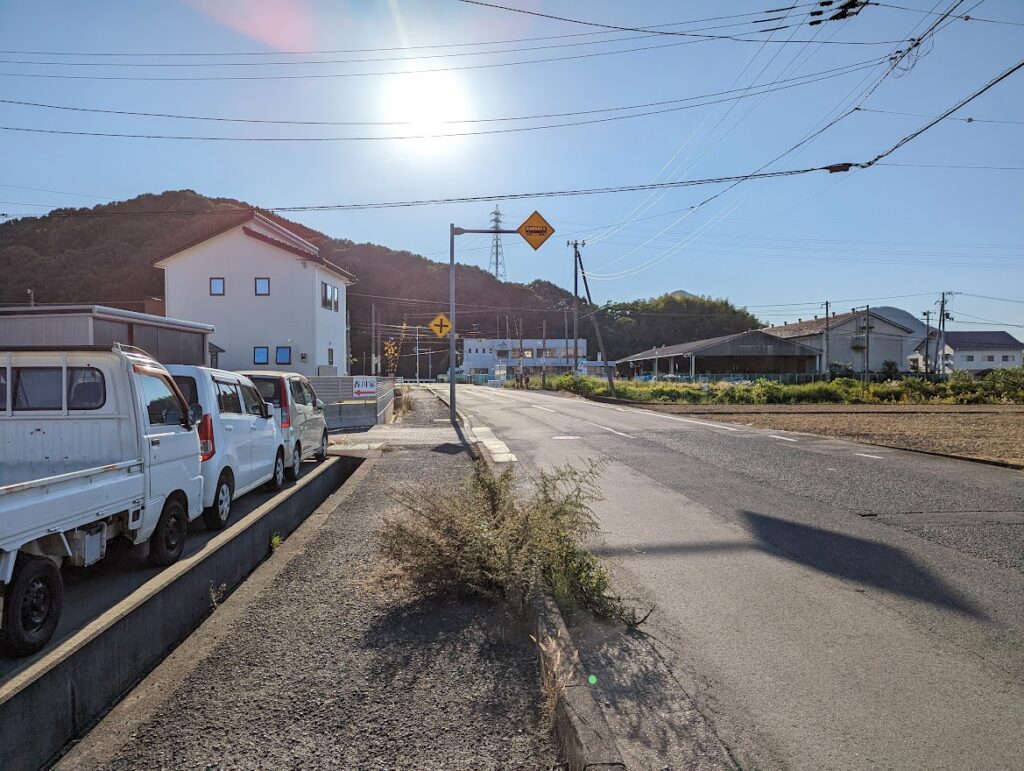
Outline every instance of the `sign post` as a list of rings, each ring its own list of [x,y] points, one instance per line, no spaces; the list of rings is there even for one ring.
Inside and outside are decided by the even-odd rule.
[[[519,234],[535,251],[555,232],[553,227],[536,211],[515,230],[501,229],[466,229],[450,224],[450,261],[449,312],[447,317],[440,313],[429,326],[440,338],[445,334],[433,325],[442,320],[446,321],[451,325],[446,331],[449,337],[449,413],[451,422],[455,425],[457,421],[456,400],[456,335],[455,326],[456,322],[455,259],[455,236],[467,234]]]

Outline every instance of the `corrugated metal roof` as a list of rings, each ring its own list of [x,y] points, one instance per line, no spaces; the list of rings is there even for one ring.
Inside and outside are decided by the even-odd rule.
[[[855,318],[865,315],[865,311],[836,314],[831,316],[773,327],[763,328],[762,331],[779,338],[789,338],[810,336],[822,333],[827,327],[831,328]],[[871,311],[870,315],[875,318],[911,333],[914,331],[886,317]]]
[[[768,344],[784,345],[789,349],[789,353],[777,353],[772,355],[817,356],[819,352],[815,349],[798,342],[778,340],[775,336],[766,334],[766,330],[751,330],[749,331],[685,343],[654,348],[626,357],[619,358],[617,363],[646,360],[676,356],[686,356],[699,353],[724,344],[733,343],[743,338],[767,338],[764,342]],[[734,355],[739,356],[752,355],[748,352],[738,350],[733,354],[714,354],[718,355]]]

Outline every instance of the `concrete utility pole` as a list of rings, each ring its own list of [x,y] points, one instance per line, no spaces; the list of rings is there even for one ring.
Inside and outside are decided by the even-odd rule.
[[[574,286],[573,309],[573,337],[574,341],[573,354],[573,377],[578,377],[578,342],[579,338],[578,321],[578,286],[580,254],[579,249],[581,245],[585,246],[585,241],[568,241],[566,246],[572,246],[574,251]]]
[[[563,301],[563,311],[564,333],[564,342],[563,353],[566,358],[566,364],[568,359],[568,310]]]
[[[541,366],[542,370],[542,389],[546,389],[546,376],[547,346],[546,318],[542,322],[542,362]]]
[[[927,375],[931,370],[931,347],[930,343],[931,323],[930,325],[931,317],[933,312],[930,309],[923,312],[926,322],[925,354],[924,358],[925,372]]]
[[[829,337],[830,319],[830,301],[825,301],[824,305],[826,322],[824,332],[824,360],[823,374],[830,375],[830,341]]]
[[[371,303],[371,343],[370,362],[371,374],[376,376],[376,320],[375,303]]]
[[[870,374],[871,369],[870,350],[870,332],[871,328],[870,311],[870,306],[865,306],[865,376],[866,382],[870,382],[871,379]]]
[[[419,329],[419,325],[416,325],[415,330],[415,335],[416,357],[415,361],[416,365],[416,379],[418,383],[420,379],[420,348]]]
[[[29,303],[30,307],[34,307],[34,289],[27,289],[26,291],[29,298]]]

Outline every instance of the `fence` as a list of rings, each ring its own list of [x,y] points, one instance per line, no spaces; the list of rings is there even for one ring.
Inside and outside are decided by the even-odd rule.
[[[333,430],[355,428],[367,428],[380,423],[390,422],[393,414],[395,391],[395,381],[391,378],[372,378],[345,376],[336,377],[316,376],[309,379],[318,397],[325,402],[325,416],[329,429]],[[354,389],[355,381],[362,381],[364,386],[369,379],[375,381],[375,396],[356,395]]]
[[[698,374],[692,377],[688,375],[658,375],[657,382],[708,383],[726,382],[733,383],[751,383],[760,379],[776,381],[785,384],[794,384],[824,381],[831,379],[829,375],[821,373],[786,373],[764,374],[742,373],[723,373],[721,374]],[[636,379],[650,381],[650,377],[641,376]]]

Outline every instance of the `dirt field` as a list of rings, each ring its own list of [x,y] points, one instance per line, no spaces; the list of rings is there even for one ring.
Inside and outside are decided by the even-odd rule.
[[[866,405],[716,405],[697,406],[674,405],[652,407],[657,410],[675,413],[712,416],[717,420],[779,430],[819,434],[898,448],[918,450],[1024,465],[1024,407],[931,405],[917,407]]]

